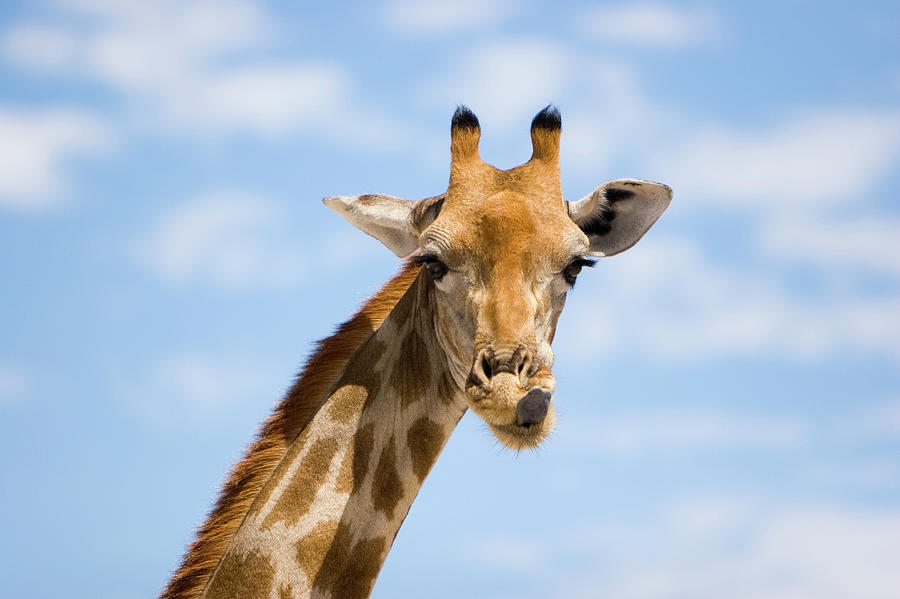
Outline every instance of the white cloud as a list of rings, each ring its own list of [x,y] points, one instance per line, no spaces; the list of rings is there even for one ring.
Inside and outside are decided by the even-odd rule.
[[[805,451],[816,448],[858,447],[900,440],[900,401],[865,403],[859,398],[843,412],[839,411],[815,416],[780,414],[708,407],[681,406],[677,409],[644,406],[638,411],[604,409],[601,417],[586,413],[560,422],[566,432],[554,441],[555,446],[582,456],[600,456],[623,459],[667,456],[707,456],[719,451],[736,451],[746,455],[772,451],[786,457],[792,451]],[[832,461],[822,462],[815,458],[804,465],[804,475],[815,481],[825,481],[831,485],[844,483],[894,485],[898,480],[898,465],[857,459],[841,466]]]
[[[900,548],[900,514],[893,512],[873,512],[837,507],[800,505],[762,516],[752,510],[732,512],[720,535],[705,536],[699,543],[691,526],[685,527],[683,510],[674,510],[664,521],[619,528],[620,532],[647,541],[644,553],[632,555],[607,575],[587,574],[565,577],[557,597],[603,597],[637,599],[663,599],[671,597],[757,599],[774,597],[788,599],[887,599],[893,597],[900,583],[900,575],[892,563]],[[617,539],[605,538],[606,543],[617,544]],[[742,539],[738,544],[729,535]],[[623,540],[628,546],[634,539]]]
[[[570,79],[571,58],[566,50],[556,44],[536,39],[504,39],[475,46],[456,59],[449,71],[427,83],[421,92],[426,102],[443,107],[463,102],[473,109],[487,128],[502,130],[514,125],[524,128],[538,110],[561,97]]]
[[[571,332],[564,323],[559,333],[573,338],[558,341],[561,357],[578,362],[625,349],[637,350],[670,361],[696,361],[748,355],[778,356],[804,361],[856,352],[900,360],[900,304],[895,297],[865,297],[836,294],[800,295],[789,292],[772,274],[729,268],[715,263],[695,244],[684,239],[658,238],[644,240],[634,249],[606,262],[582,281],[570,299],[562,322],[578,322],[578,329]],[[604,305],[615,309],[597,310],[596,297],[603,297]]]
[[[896,399],[879,405],[873,412],[871,421],[873,428],[886,432],[896,437],[900,437],[900,399]]]
[[[487,144],[504,143],[515,156],[527,156],[527,125],[539,109],[551,103],[560,107],[563,119],[563,136],[561,146],[561,165],[564,172],[589,177],[589,184],[598,185],[597,173],[606,170],[613,161],[632,158],[645,164],[656,148],[672,146],[667,140],[676,138],[682,119],[656,102],[644,87],[638,69],[628,62],[606,55],[589,55],[578,52],[569,45],[538,37],[499,37],[467,48],[453,59],[448,68],[423,84],[420,93],[422,101],[431,106],[446,108],[456,103],[464,103],[473,109],[481,121]]]
[[[29,379],[20,369],[14,368],[8,365],[0,365],[0,404],[17,402],[24,398],[27,394],[31,386]]]
[[[61,201],[66,193],[66,167],[68,162],[76,157],[101,153],[112,146],[112,136],[108,128],[97,118],[85,112],[64,108],[33,110],[25,110],[0,106],[0,206],[22,209],[41,208]]]
[[[218,411],[226,408],[231,404],[248,398],[272,385],[263,368],[246,357],[234,356],[213,356],[195,353],[180,353],[166,358],[157,363],[154,369],[152,379],[165,391],[171,393],[173,398],[198,411]]]
[[[195,432],[197,422],[208,424],[238,418],[256,423],[261,414],[270,409],[284,392],[285,381],[289,380],[289,375],[273,364],[274,360],[267,360],[240,352],[226,350],[210,352],[185,350],[172,353],[155,361],[142,376],[138,386],[133,379],[122,383],[121,396],[128,399],[128,406],[146,424],[155,428],[168,429],[189,425]]]
[[[900,489],[900,465],[890,457],[872,458],[836,458],[830,457],[804,467],[800,480],[819,489],[837,490],[838,494],[850,489],[855,493],[863,492],[870,493],[893,493]],[[884,427],[880,430],[872,429],[875,433],[869,440],[876,439],[883,442]],[[894,438],[897,431],[893,431]]]
[[[646,154],[649,148],[657,147],[670,131],[675,119],[652,100],[645,91],[637,71],[633,66],[612,60],[596,59],[578,65],[572,86],[578,90],[577,98],[568,106],[563,117],[564,125],[561,146],[561,161],[564,168],[571,166],[580,172],[596,177],[596,173],[601,172],[614,160],[634,155],[639,157]],[[601,181],[593,181],[594,186]]]
[[[717,17],[710,12],[693,10],[682,7],[677,8],[659,4],[626,4],[618,6],[608,6],[594,7],[578,16],[577,27],[592,38],[602,43],[676,47],[687,46],[705,41],[718,32],[721,26]]]
[[[485,564],[526,577],[534,590],[529,592],[520,584],[515,596],[530,597],[637,599],[670,599],[684,597],[695,599],[887,599],[895,597],[900,575],[893,562],[900,549],[900,511],[820,504],[777,504],[770,498],[701,496],[670,501],[654,509],[640,509],[638,518],[629,515],[630,509],[611,520],[601,514],[578,518],[578,523],[565,529],[536,535],[498,537],[489,535],[457,547],[460,562]]]
[[[201,284],[232,291],[262,288],[290,288],[315,276],[317,280],[327,281],[338,275],[342,267],[358,262],[360,244],[380,248],[378,241],[368,238],[360,243],[360,233],[335,218],[336,229],[321,231],[313,237],[305,236],[300,241],[287,205],[280,201],[263,195],[237,190],[219,190],[204,193],[188,198],[165,211],[133,242],[132,255],[136,262],[170,285]],[[368,262],[381,260],[386,268],[393,269],[396,265],[391,252],[376,250],[376,255],[367,257]],[[328,256],[328,261],[321,261],[320,256]]]
[[[468,561],[476,562],[482,567],[489,567],[514,572],[529,572],[541,566],[545,554],[538,545],[529,539],[504,536],[492,536],[478,539],[463,550],[463,554]]]
[[[51,26],[40,22],[24,22],[7,28],[2,45],[6,61],[48,75],[94,81],[115,92],[123,101],[130,125],[151,131],[203,136],[244,132],[266,136],[285,135],[304,130],[346,146],[385,149],[384,132],[390,132],[394,146],[405,144],[410,137],[406,127],[375,107],[354,88],[349,71],[338,64],[317,60],[272,59],[283,36],[274,21],[260,5],[242,0],[219,2],[204,0],[121,3],[80,0],[61,3],[72,19]]]
[[[409,34],[422,36],[484,29],[489,28],[507,19],[518,11],[517,3],[508,0],[392,0],[382,6],[382,19],[387,26],[394,30]]]
[[[715,541],[738,530],[752,518],[757,517],[759,509],[754,505],[759,499],[748,496],[744,497],[721,497],[711,496],[691,499],[687,501],[677,501],[670,504],[664,509],[664,520],[679,536],[692,538],[702,542]]]
[[[603,419],[596,422],[579,421],[566,424],[566,428],[585,429],[580,432],[576,430],[568,430],[566,439],[557,443],[577,442],[581,444],[578,449],[625,457],[649,454],[660,455],[684,454],[729,449],[783,451],[804,446],[810,441],[812,433],[805,422],[783,417],[764,417],[760,415],[680,409],[672,410],[643,411],[639,414],[604,414]]]
[[[212,126],[222,125],[270,134],[276,134],[299,127],[314,126],[337,105],[341,106],[350,86],[346,74],[337,68],[325,65],[293,65],[287,64],[235,69],[211,79],[198,97],[198,105],[192,108],[190,117],[202,113]],[[182,109],[188,102],[179,102],[176,109]]]
[[[877,189],[877,182],[900,160],[900,115],[893,113],[831,111],[810,114],[787,120],[761,132],[745,132],[716,127],[700,127],[679,147],[672,148],[655,159],[669,184],[677,190],[679,201],[701,202],[762,210],[800,205],[810,207],[832,204],[860,202]]]
[[[5,33],[3,46],[7,60],[21,66],[33,66],[31,51],[36,50],[45,58],[40,61],[43,66],[78,71],[57,73],[63,76],[77,74],[98,79],[122,91],[151,91],[157,87],[164,94],[175,84],[189,83],[189,76],[219,60],[260,47],[272,35],[266,17],[255,5],[242,1],[211,2],[204,0],[194,0],[187,2],[156,1],[137,3],[89,2],[62,2],[62,7],[78,20],[66,24],[49,25],[39,22],[25,22],[10,26]],[[69,59],[61,60],[58,56],[60,47],[65,49]]]
[[[32,69],[52,71],[68,68],[77,63],[77,54],[80,49],[79,40],[72,32],[62,27],[38,23],[29,23],[15,27],[0,39],[0,52],[11,62]]]
[[[900,277],[900,221],[890,217],[855,217],[842,214],[829,220],[808,215],[791,218],[766,219],[759,232],[759,246],[771,255],[788,261],[812,264],[823,270],[845,269],[854,273],[865,272]]]
[[[284,207],[270,199],[240,192],[223,191],[204,194],[176,206],[163,215],[138,243],[137,256],[140,262],[165,280],[174,283],[198,281],[228,288],[244,288],[257,285],[276,286],[296,284],[305,274],[307,260],[301,248],[290,242],[289,234],[281,227],[284,220]]]

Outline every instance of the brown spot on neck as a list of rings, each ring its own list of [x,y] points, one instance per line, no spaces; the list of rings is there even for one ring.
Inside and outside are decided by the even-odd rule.
[[[354,480],[352,467],[354,459],[354,452],[352,448],[348,448],[343,457],[336,483],[335,490],[339,493],[348,493],[352,491]]]
[[[338,449],[338,444],[336,440],[329,438],[317,440],[309,449],[287,487],[263,522],[262,527],[264,529],[279,521],[291,522],[308,512],[319,489],[323,484],[330,468],[331,462]]]
[[[421,484],[437,458],[446,439],[442,428],[438,424],[426,417],[421,417],[413,423],[407,434],[407,443],[413,469]]]
[[[374,423],[369,423],[357,432],[354,439],[352,470],[352,486],[353,490],[358,489],[364,480],[368,472],[370,456],[374,446]]]
[[[229,553],[222,561],[219,572],[208,589],[207,597],[218,599],[245,599],[269,596],[275,573],[275,569],[269,559],[256,550],[252,550],[245,557],[241,557],[235,553]]]
[[[342,523],[338,527],[332,543],[313,582],[313,589],[335,599],[363,599],[368,598],[380,569],[387,544],[385,538],[362,539],[353,545],[350,526]]]
[[[367,473],[370,455],[374,445],[374,423],[369,423],[355,433],[351,446],[345,451],[336,482],[335,490],[340,493],[349,493],[359,488]]]
[[[360,349],[354,359],[350,361],[338,384],[341,386],[328,401],[328,410],[332,418],[343,424],[348,424],[355,417],[361,413],[368,399],[377,397],[381,391],[381,377],[377,371],[377,361],[386,351],[385,344],[378,339],[374,334]]]
[[[397,456],[395,438],[393,434],[383,449],[374,473],[371,494],[372,500],[375,508],[385,514],[389,520],[393,519],[393,512],[403,493],[403,485],[397,470],[396,460]]]
[[[312,580],[320,568],[329,548],[334,541],[339,522],[332,520],[320,522],[309,534],[299,540],[296,545],[298,563],[310,579]]]
[[[421,399],[432,386],[431,362],[429,350],[421,337],[412,326],[402,341],[399,354],[390,377],[390,382],[394,391],[400,399],[403,409]]]

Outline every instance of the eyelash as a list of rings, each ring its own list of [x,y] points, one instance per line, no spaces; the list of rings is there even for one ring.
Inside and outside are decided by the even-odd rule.
[[[569,285],[574,287],[578,275],[583,267],[592,267],[596,264],[596,260],[593,260],[585,258],[579,258],[572,261],[562,272],[564,278]]]
[[[413,257],[413,262],[424,266],[427,270],[430,276],[435,280],[439,280],[447,273],[448,269],[446,265],[442,262],[433,254],[427,254]],[[593,267],[597,261],[585,258],[579,258],[574,260],[564,269],[562,273],[566,281],[570,286],[574,286],[577,278],[583,267]]]
[[[424,265],[430,276],[435,280],[439,280],[447,273],[448,269],[446,265],[442,262],[433,254],[423,254],[425,255],[416,256],[411,260],[415,263]]]

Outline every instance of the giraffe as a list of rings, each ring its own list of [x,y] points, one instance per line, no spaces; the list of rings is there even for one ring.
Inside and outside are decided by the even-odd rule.
[[[614,255],[634,245],[669,205],[673,191],[663,184],[623,178],[602,184],[579,201],[564,202],[559,177],[560,114],[548,105],[531,122],[533,153],[529,162],[504,172],[484,162],[479,155],[480,125],[473,112],[461,105],[452,118],[450,180],[445,194],[412,202],[382,194],[325,198],[323,203],[406,260],[401,270],[331,337],[323,341],[229,477],[216,504],[162,595],[162,599],[367,598],[395,537],[422,484],[463,413],[470,409],[483,419],[500,443],[516,451],[536,446],[546,438],[554,424],[551,341],[568,292],[583,267],[593,265],[593,258]]]

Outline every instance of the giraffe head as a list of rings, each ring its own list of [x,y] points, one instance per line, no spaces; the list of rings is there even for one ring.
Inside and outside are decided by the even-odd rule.
[[[484,419],[499,440],[512,449],[536,447],[551,431],[555,415],[550,401],[555,387],[551,342],[567,295],[583,267],[593,265],[592,257],[612,256],[634,245],[668,206],[673,192],[665,185],[626,178],[605,183],[579,201],[564,202],[561,192],[559,171],[560,115],[549,106],[535,116],[531,128],[533,154],[529,162],[504,172],[482,161],[478,152],[480,126],[474,114],[463,106],[454,113],[451,129],[451,170],[447,193],[415,202],[382,195],[325,198],[325,204],[402,257],[415,253],[413,260],[423,265],[423,282],[434,287],[435,331],[453,372],[460,374],[469,407]]]

